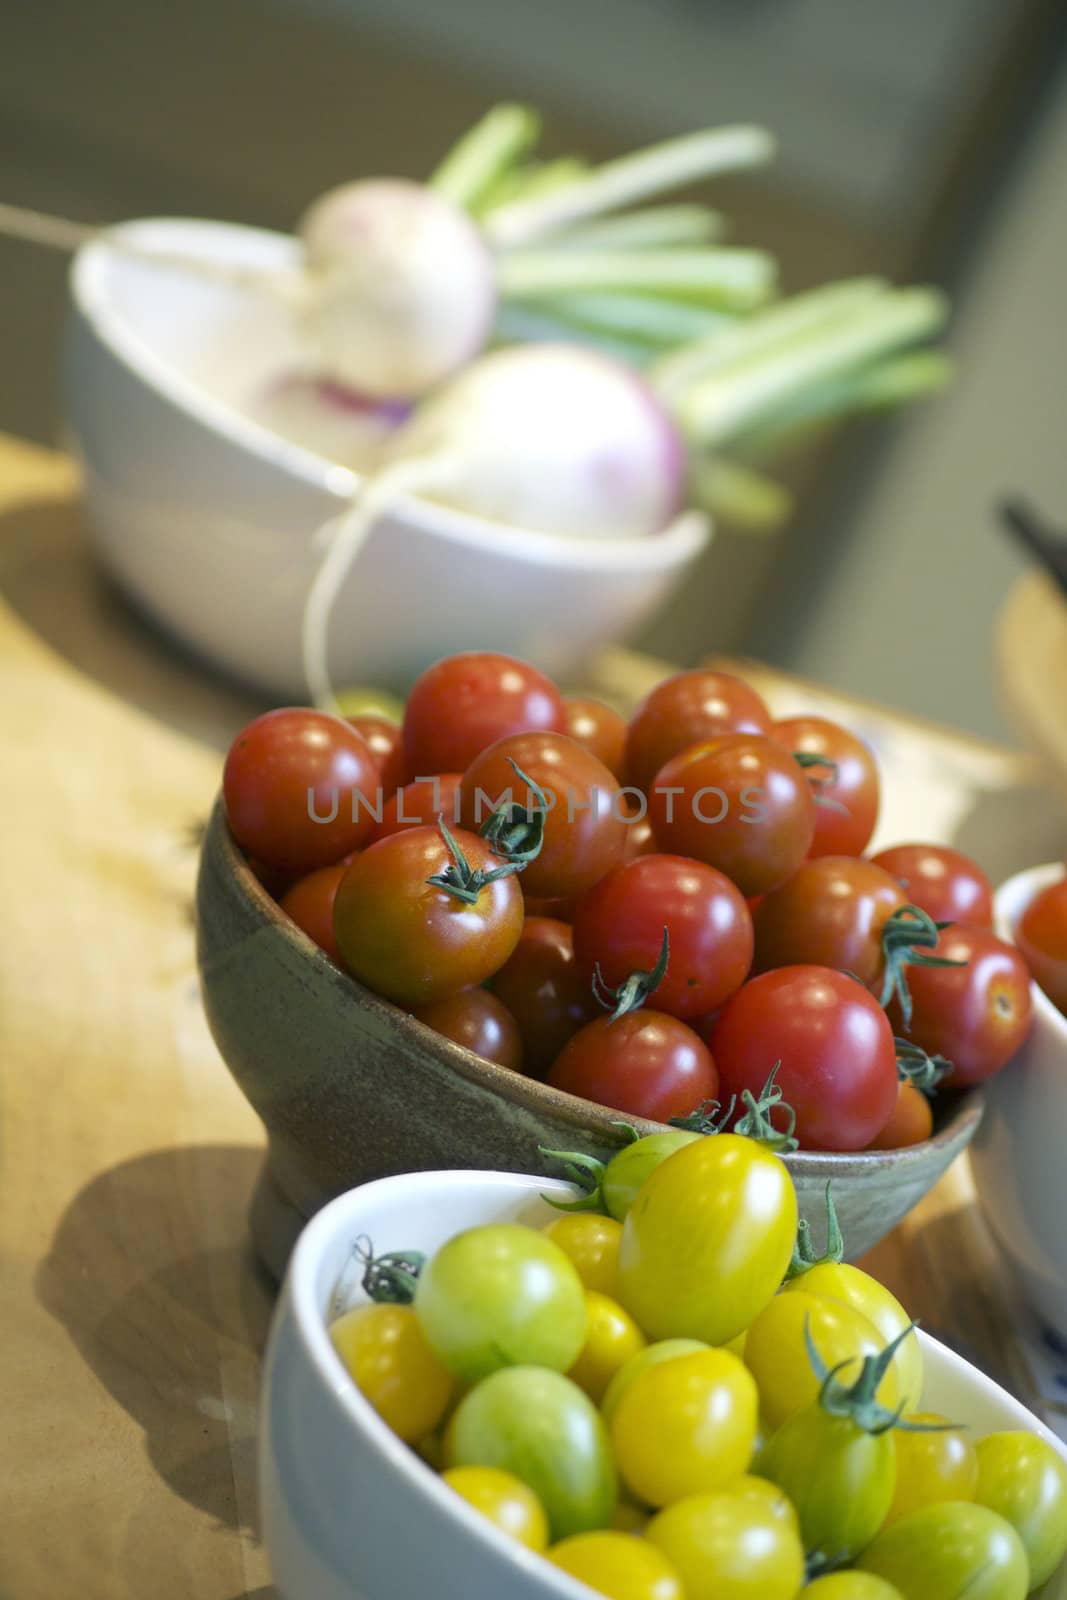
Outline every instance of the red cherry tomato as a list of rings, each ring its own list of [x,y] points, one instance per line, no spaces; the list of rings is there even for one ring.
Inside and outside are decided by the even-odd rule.
[[[669,959],[666,974],[656,987],[651,1003],[657,1009],[686,1020],[700,1016],[721,1005],[747,978],[752,956],[752,920],[743,897],[730,881],[713,868],[687,858],[652,853],[616,867],[581,898],[574,920],[574,948],[579,971],[591,988],[596,967],[608,987],[615,988],[636,971],[651,971],[659,957],[665,927],[669,936]]]
[[[815,832],[809,855],[859,855],[869,842],[877,821],[880,799],[880,783],[876,761],[869,747],[853,733],[828,719],[816,716],[801,716],[776,721],[771,730],[772,737],[793,753],[822,757],[834,763],[837,771],[816,765],[805,768],[814,791],[822,802],[816,807]]]
[[[885,1012],[863,986],[840,972],[813,965],[784,967],[749,980],[723,1008],[712,1031],[711,1045],[721,1082],[720,1097],[726,1099],[747,1089],[758,1095],[776,1061],[781,1063],[775,1080],[796,1115],[796,1133],[802,1147],[832,1150],[860,1150],[869,1145],[887,1123],[896,1105],[898,1080],[893,1032]]]
[[[901,1081],[898,1088],[897,1102],[888,1122],[867,1148],[889,1150],[903,1148],[924,1142],[932,1135],[933,1117],[930,1103],[925,1095],[909,1082]]]
[[[767,736],[731,733],[689,748],[668,762],[657,775],[649,794],[649,812],[656,837],[663,850],[693,857],[725,873],[746,897],[764,893],[785,880],[804,860],[813,836],[815,806],[803,771],[788,752]]]
[[[282,910],[338,965],[343,964],[333,931],[333,907],[337,889],[349,863],[345,860],[317,870],[301,878],[286,891],[279,902]]]
[[[471,905],[426,881],[451,865],[452,857],[438,828],[409,828],[371,845],[351,862],[338,888],[334,904],[334,934],[345,965],[355,977],[382,996],[401,1006],[420,1007],[485,981],[505,963],[519,939],[523,917],[522,895],[515,875],[488,882]],[[481,839],[457,830],[455,837],[472,869],[488,870],[500,864]]]
[[[574,956],[572,930],[563,920],[527,914],[519,941],[509,959],[492,980],[493,991],[515,1019],[522,1039],[525,1072],[534,1077],[543,1078],[568,1040],[588,1022],[603,1014],[589,988],[580,978]]]
[[[1003,1067],[1017,1051],[1029,1031],[1032,1012],[1029,969],[1019,951],[986,930],[955,923],[942,931],[933,954],[966,964],[952,967],[908,967],[907,980],[913,1003],[911,1025],[906,1030],[898,1001],[894,999],[888,1011],[895,1030],[919,1045],[930,1054],[940,1054],[953,1064],[953,1072],[943,1081],[953,1088],[979,1083]]]
[[[754,915],[755,941],[754,971],[761,972],[790,965],[811,964],[845,970],[876,992],[886,969],[880,936],[888,918],[907,902],[902,888],[887,872],[867,861],[845,856],[823,856],[803,863],[786,882],[764,896]]]
[[[478,754],[505,736],[533,730],[563,732],[567,725],[562,697],[550,679],[529,664],[502,654],[473,651],[447,657],[430,667],[415,681],[405,706],[403,734],[408,770],[413,778],[465,770]]]
[[[548,1084],[627,1114],[663,1121],[687,1114],[718,1094],[718,1078],[712,1056],[692,1029],[675,1017],[645,1007],[615,1019],[605,1015],[588,1024],[565,1045],[548,1075]]]
[[[278,902],[292,882],[292,874],[270,865],[250,855],[247,859],[247,864],[253,875],[269,895]]]
[[[769,733],[772,717],[761,697],[750,686],[732,675],[696,668],[673,676],[653,689],[632,716],[627,738],[626,755],[627,782],[647,790],[662,767],[673,757],[689,747],[726,733]]]
[[[549,805],[541,851],[522,873],[524,893],[534,897],[565,897],[585,891],[622,858],[628,824],[616,780],[603,763],[568,736],[551,733],[528,733],[502,739],[475,759],[465,773],[461,789],[461,815],[464,828],[477,833],[500,800],[510,794],[514,804],[534,808],[537,799],[516,774],[512,760],[545,795]]]
[[[366,714],[349,717],[344,719],[364,737],[378,766],[381,793],[384,802],[403,784],[405,777],[405,760],[402,731],[399,725],[382,716]]]
[[[1016,928],[1015,939],[1034,977],[1046,994],[1061,1011],[1067,1013],[1067,877],[1041,890],[1028,904]]]
[[[993,919],[993,891],[987,876],[969,857],[949,847],[925,844],[904,844],[885,849],[872,856],[871,860],[900,882],[910,904],[916,905],[937,922],[960,922],[975,926],[991,928]]]
[[[417,1019],[451,1040],[478,1055],[510,1070],[522,1070],[522,1045],[517,1023],[498,996],[481,988],[471,988],[416,1009],[414,1013]]]
[[[624,782],[627,723],[621,714],[595,698],[567,696],[564,701],[566,720],[566,733],[598,758],[613,774],[620,783]]]
[[[407,784],[383,804],[381,819],[375,825],[370,842],[375,842],[410,827],[435,825],[438,817],[442,815],[447,826],[453,828],[459,825],[459,792],[463,775],[455,773],[445,773]]]
[[[379,780],[377,766],[365,739],[343,719],[305,708],[281,708],[258,717],[237,734],[225,760],[222,789],[231,833],[244,850],[266,864],[292,873],[304,873],[335,862],[367,841],[374,824],[372,809]]]

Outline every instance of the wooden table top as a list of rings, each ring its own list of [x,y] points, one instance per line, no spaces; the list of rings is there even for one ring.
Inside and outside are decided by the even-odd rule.
[[[259,1366],[273,1291],[250,1254],[244,1215],[263,1147],[261,1128],[222,1066],[199,1009],[191,921],[196,833],[219,781],[222,748],[257,704],[214,680],[155,635],[100,577],[90,560],[79,519],[75,470],[65,458],[0,438],[0,702],[5,756],[0,853],[5,922],[0,973],[3,1052],[0,1082],[0,1416],[0,1600],[146,1600],[265,1600],[273,1591],[256,1531],[254,1443]],[[1020,757],[851,704],[843,711],[873,736],[891,760],[886,826],[902,834],[960,838],[998,876],[1063,847],[1063,818]],[[1012,1377],[1014,1349],[1001,1316],[1002,1272],[976,1210],[963,1162],[877,1252],[871,1263],[918,1315]],[[601,661],[590,686],[630,701],[664,668],[618,651]],[[814,690],[753,666],[750,673],[783,709],[813,702]]]

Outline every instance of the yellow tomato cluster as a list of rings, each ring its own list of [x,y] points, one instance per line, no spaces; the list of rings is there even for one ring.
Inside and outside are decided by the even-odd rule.
[[[855,1267],[827,1260],[787,1279],[797,1224],[795,1196],[783,1163],[755,1141],[718,1134],[687,1144],[658,1164],[638,1189],[623,1220],[589,1211],[561,1214],[541,1231],[501,1223],[459,1234],[425,1265],[411,1305],[366,1305],[345,1313],[331,1328],[334,1344],[365,1398],[469,1506],[507,1535],[610,1600],[792,1600],[807,1583],[814,1600],[920,1600],[972,1591],[987,1600],[1019,1600],[1050,1575],[1067,1549],[1067,1475],[1051,1448],[1031,1435],[994,1434],[976,1444],[949,1419],[923,1411],[922,1351],[905,1310],[879,1282]]]

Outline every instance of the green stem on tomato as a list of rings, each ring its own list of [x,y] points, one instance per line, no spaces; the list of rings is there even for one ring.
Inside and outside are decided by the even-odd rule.
[[[832,1181],[828,1179],[825,1192],[826,1222],[826,1243],[824,1253],[820,1256],[816,1255],[811,1239],[811,1228],[805,1217],[798,1220],[797,1236],[791,1261],[786,1274],[787,1281],[804,1274],[815,1266],[841,1263],[844,1255],[844,1242],[831,1192]]]
[[[414,1299],[418,1278],[427,1258],[424,1252],[413,1250],[394,1251],[375,1255],[369,1238],[362,1237],[356,1242],[355,1253],[363,1266],[362,1287],[372,1301],[377,1303],[410,1304]]]
[[[966,965],[966,960],[938,957],[929,953],[937,944],[941,927],[926,912],[913,905],[904,905],[893,912],[882,928],[881,941],[885,964],[885,971],[878,1003],[886,1008],[895,997],[898,1003],[905,1032],[910,1028],[913,1006],[906,975],[907,966],[940,967],[956,967]]]
[[[594,965],[593,994],[597,1002],[612,1013],[611,1020],[615,1021],[624,1015],[641,1007],[658,986],[667,972],[669,960],[669,929],[664,925],[659,957],[651,970],[633,972],[614,989],[605,982],[599,963]]]
[[[426,881],[430,885],[443,890],[462,903],[474,905],[486,887],[495,881],[518,873],[526,862],[516,860],[507,862],[487,872],[483,868],[472,869],[461,847],[448,828],[442,816],[438,816],[437,824],[452,858],[451,862],[442,872],[431,875]]]
[[[899,1081],[910,1083],[927,1097],[931,1097],[942,1080],[952,1072],[953,1064],[941,1055],[929,1055],[921,1046],[903,1038],[895,1037],[896,1061]]]

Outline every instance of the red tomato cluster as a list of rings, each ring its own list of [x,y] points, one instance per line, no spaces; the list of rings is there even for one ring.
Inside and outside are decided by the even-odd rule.
[[[231,831],[271,889],[282,874],[281,906],[331,958],[376,992],[477,1054],[633,1116],[687,1117],[711,1100],[740,1108],[759,1095],[772,1070],[804,1149],[891,1148],[930,1136],[929,1094],[940,1077],[949,1088],[980,1082],[1012,1057],[1030,1025],[1029,972],[1017,951],[993,936],[991,886],[976,864],[949,848],[910,843],[864,857],[879,811],[879,775],[872,752],[854,733],[815,715],[776,721],[752,686],[710,669],[681,672],[655,688],[629,721],[593,699],[565,698],[541,672],[507,656],[478,651],[441,660],[414,684],[400,728],[377,718],[340,719],[315,710],[283,709],[257,719],[239,734],[227,758],[223,790]],[[1067,965],[1067,942],[1049,953]]]

